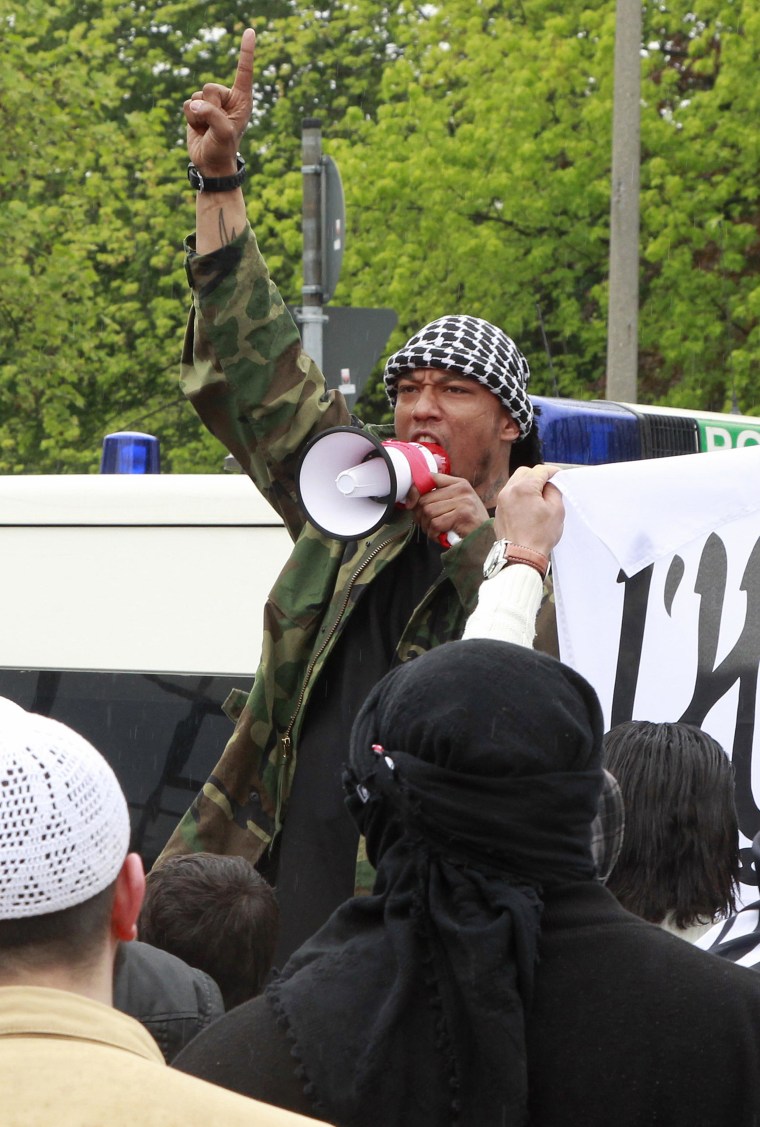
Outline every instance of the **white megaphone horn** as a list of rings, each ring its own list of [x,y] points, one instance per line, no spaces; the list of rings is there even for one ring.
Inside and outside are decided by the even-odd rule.
[[[435,444],[380,440],[360,429],[349,427],[337,427],[325,431],[311,440],[304,453],[298,470],[297,487],[307,517],[314,526],[330,537],[348,541],[372,533],[388,521],[395,507],[403,503],[413,485],[423,494],[434,488],[432,473],[449,473],[449,461],[446,452]],[[446,547],[454,543],[460,538],[453,532],[440,539]]]

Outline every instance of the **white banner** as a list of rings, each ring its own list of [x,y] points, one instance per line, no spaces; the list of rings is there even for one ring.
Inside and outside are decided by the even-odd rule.
[[[566,517],[564,535],[554,554],[554,575],[561,657],[590,681],[600,697],[607,728],[630,719],[694,723],[720,742],[734,761],[742,846],[746,847],[760,828],[760,729],[758,725],[758,670],[760,666],[760,447],[738,450],[565,470],[552,479],[564,494]],[[749,857],[743,853],[743,880],[747,882]]]

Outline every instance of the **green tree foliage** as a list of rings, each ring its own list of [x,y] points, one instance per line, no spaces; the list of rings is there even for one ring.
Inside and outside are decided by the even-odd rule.
[[[436,6],[384,5],[377,0],[332,0],[313,11],[287,0],[262,0],[254,13],[239,0],[206,3],[111,0],[0,0],[0,129],[0,472],[94,471],[103,434],[114,429],[144,429],[160,435],[165,468],[185,470],[218,468],[221,452],[180,398],[175,376],[189,297],[181,259],[181,241],[192,225],[192,195],[186,182],[182,101],[205,81],[232,78],[242,28],[253,17],[259,35],[255,119],[243,142],[250,216],[287,300],[297,301],[300,288],[300,120],[316,114],[324,123],[325,148],[341,166],[350,230],[336,304],[393,306],[400,318],[391,347],[425,321],[450,310],[468,311],[502,323],[530,356],[536,392],[598,397],[604,390],[612,94],[615,12],[614,0],[444,0]],[[757,401],[758,325],[758,64],[760,16],[751,0],[666,0],[645,6],[642,74],[641,399],[675,405],[752,411]],[[376,381],[361,404],[369,416],[385,409]]]
[[[545,0],[462,2],[451,0],[413,24],[397,58],[387,66],[377,116],[350,112],[332,149],[346,182],[351,229],[339,300],[393,305],[401,314],[395,344],[424,322],[447,311],[465,310],[503,324],[530,356],[534,392],[585,397],[604,395],[615,6],[607,0],[568,0],[560,7]],[[641,401],[720,410],[731,407],[734,389],[739,410],[753,411],[757,403],[757,370],[758,139],[758,14],[751,3],[706,0],[696,17],[693,3],[662,3],[645,7],[642,73]],[[377,384],[364,397],[379,404]]]
[[[502,324],[532,358],[535,390],[598,393],[601,369],[590,360],[604,345],[605,315],[591,292],[607,250],[609,145],[599,138],[609,137],[609,99],[599,94],[599,86],[609,83],[614,24],[609,3],[589,12],[570,2],[560,16],[546,4],[458,3],[446,4],[423,25],[395,64],[387,68],[382,103],[375,122],[354,120],[363,142],[337,145],[348,189],[352,217],[359,214],[373,236],[352,239],[349,257],[352,297],[358,289],[366,302],[377,292],[400,312],[399,340],[424,321],[452,310],[466,310]],[[552,364],[545,355],[540,330],[543,319],[551,345]],[[361,178],[356,165],[366,151],[372,163]]]
[[[192,194],[185,180],[183,100],[205,80],[228,81],[234,75],[240,36],[251,14],[240,0],[135,4],[119,0],[0,0],[1,58],[0,232],[5,250],[0,266],[0,472],[85,471],[96,469],[102,435],[113,429],[147,429],[161,437],[165,469],[185,470],[218,468],[221,452],[180,398],[175,375],[189,298],[181,258],[182,239],[192,225]],[[285,293],[295,300],[300,288],[301,119],[329,104],[333,110],[360,103],[372,113],[390,35],[388,12],[367,0],[347,6],[333,2],[318,13],[305,12],[288,0],[262,0],[255,15],[260,38],[255,126],[243,142],[250,173],[247,189],[251,214]]]
[[[759,413],[760,313],[760,89],[757,78],[760,55],[760,11],[755,3],[706,0],[697,7],[658,5],[648,16],[642,139],[642,315],[640,339],[641,401],[662,401],[674,405]]]
[[[166,147],[167,109],[157,104],[141,112],[124,110],[123,99],[130,80],[129,63],[113,48],[118,5],[106,3],[80,19],[72,4],[66,24],[52,6],[32,0],[4,16],[0,115],[3,143],[0,149],[0,230],[4,252],[0,261],[0,467],[4,472],[86,470],[96,464],[102,435],[111,429],[137,425],[174,399],[177,418],[184,420],[174,388],[167,394],[167,373],[175,371],[179,334],[187,292],[177,254],[182,227],[175,216],[186,208],[187,195],[180,178],[180,149]]]

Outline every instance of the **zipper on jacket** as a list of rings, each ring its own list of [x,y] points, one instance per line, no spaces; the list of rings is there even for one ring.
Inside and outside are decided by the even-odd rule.
[[[387,539],[375,547],[356,569],[346,586],[342,604],[333,624],[309,663],[297,701],[294,712],[281,739],[280,769],[278,773],[275,819],[276,829],[280,828],[281,823],[280,819],[285,773],[291,758],[293,728],[300,711],[313,670],[323,652],[333,637],[344,615],[354,583],[365,568],[384,548],[401,538],[397,535]],[[407,529],[403,535],[408,535]]]
[[[281,742],[282,746],[277,777],[275,801],[275,834],[281,829],[281,821],[280,817],[283,795],[285,774],[291,754],[291,739],[289,734],[283,736]],[[288,730],[288,733],[292,727],[292,720]]]

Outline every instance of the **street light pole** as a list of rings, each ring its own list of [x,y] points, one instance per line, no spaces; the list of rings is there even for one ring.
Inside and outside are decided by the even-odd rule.
[[[606,399],[635,403],[637,399],[638,355],[640,112],[641,0],[617,0],[614,69],[614,87],[610,232],[608,324]]]
[[[322,252],[322,212],[321,201],[322,177],[321,122],[314,118],[306,118],[302,124],[303,226],[303,272],[302,303],[300,312],[301,332],[304,350],[322,370],[323,365]]]

